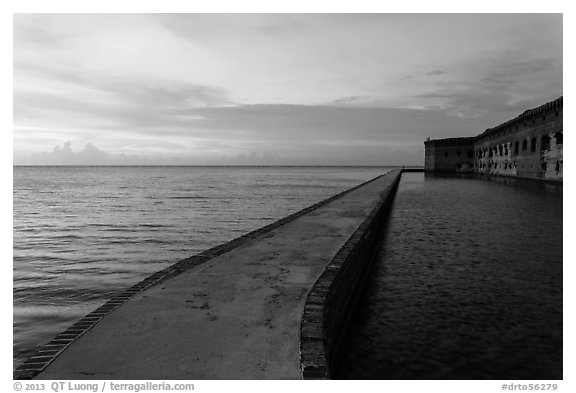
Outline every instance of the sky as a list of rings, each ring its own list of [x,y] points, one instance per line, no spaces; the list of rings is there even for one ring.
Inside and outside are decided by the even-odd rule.
[[[135,165],[423,165],[425,139],[476,135],[529,109],[555,99],[563,94],[562,14],[14,14],[13,60],[14,82],[13,142],[14,164]]]

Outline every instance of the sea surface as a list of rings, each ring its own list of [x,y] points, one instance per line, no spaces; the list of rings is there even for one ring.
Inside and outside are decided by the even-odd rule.
[[[383,167],[89,167],[13,167],[13,343],[14,367],[26,359],[37,346],[46,342],[88,313],[103,304],[117,292],[171,264],[277,220],[390,170]]]
[[[405,173],[402,177],[392,210],[387,231],[352,318],[352,324],[344,341],[335,377],[345,379],[505,379],[562,379],[563,321],[563,231],[562,226],[563,198],[561,186],[501,179],[491,180],[425,176],[421,173]]]

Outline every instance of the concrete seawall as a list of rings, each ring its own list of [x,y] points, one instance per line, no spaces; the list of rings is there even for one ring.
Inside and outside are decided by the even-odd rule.
[[[330,365],[333,361],[355,291],[368,268],[400,178],[401,170],[395,170],[239,238],[172,265],[128,289],[85,317],[45,345],[14,372],[14,379],[278,379],[330,378]]]
[[[337,358],[341,340],[344,335],[356,297],[375,256],[379,241],[384,230],[386,222],[400,179],[399,174],[366,218],[335,256],[314,285],[308,296],[302,321],[301,344],[301,365],[304,379],[329,379]],[[419,170],[408,170],[413,173]]]

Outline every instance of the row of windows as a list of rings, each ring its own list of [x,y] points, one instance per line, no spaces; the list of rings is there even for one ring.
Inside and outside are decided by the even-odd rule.
[[[490,148],[477,150],[474,152],[469,150],[465,152],[467,157],[470,158],[474,157],[481,158],[497,156],[507,156],[511,153],[512,147],[511,141]],[[514,141],[513,154],[519,154],[520,150],[524,151],[528,150],[528,145],[530,142],[530,152],[536,152],[537,148],[537,137],[532,137],[529,142],[528,139],[521,140],[521,146],[519,141]],[[551,144],[551,138],[547,135],[541,136],[540,149],[541,151],[548,150]],[[563,144],[563,132],[560,131],[553,134],[557,144]],[[461,157],[463,153],[462,151],[456,151],[456,156]],[[444,156],[446,159],[450,155],[448,151],[444,151]]]
[[[496,169],[500,168],[498,163],[491,163],[491,162],[487,164],[484,162],[478,162],[477,164],[476,162],[476,166],[481,169],[487,169],[485,168],[492,169]],[[504,164],[500,164],[500,167],[501,167],[506,170],[507,169],[511,169],[516,167],[516,162],[512,163],[505,162]]]
[[[477,150],[475,154],[477,158],[492,157],[496,155],[503,156],[509,155],[509,148],[510,142],[486,149]],[[541,137],[540,151],[548,150],[550,147],[551,139],[547,134]],[[563,132],[560,131],[553,134],[557,144],[563,144]],[[530,152],[536,152],[537,146],[537,138],[533,137],[530,141]],[[514,154],[519,154],[520,148],[520,141],[514,141]],[[528,139],[523,139],[521,146],[522,151],[526,151],[528,148]]]
[[[492,170],[492,169],[496,170],[499,168],[506,170],[509,169],[517,168],[517,164],[515,160],[513,163],[506,162],[498,164],[499,163],[488,163],[480,161],[474,164],[480,169],[486,169]],[[537,167],[537,164],[532,163],[528,164],[520,164],[520,169],[533,169]],[[562,163],[561,161],[556,160],[554,168],[557,175],[560,170]],[[541,162],[541,170],[546,173],[547,167],[547,162]]]

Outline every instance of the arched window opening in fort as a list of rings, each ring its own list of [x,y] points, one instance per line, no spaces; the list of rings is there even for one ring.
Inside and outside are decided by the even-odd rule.
[[[555,167],[555,171],[557,175],[559,172],[560,166],[559,161],[556,161]]]
[[[489,157],[493,157],[493,149],[489,149]]]
[[[498,148],[498,152],[501,157],[503,154],[503,152],[502,145],[499,145]]]
[[[522,143],[522,149],[523,151],[527,149],[527,144],[528,144],[527,140],[523,140]]]
[[[504,155],[508,156],[509,152],[508,144],[505,144],[504,147]]]
[[[561,131],[557,132],[556,132],[554,136],[556,141],[556,144],[563,144],[563,132]]]
[[[550,143],[551,139],[548,135],[544,135],[541,139],[541,151],[548,150],[550,149]]]
[[[531,140],[531,152],[535,152],[536,150],[536,137],[533,137]]]
[[[516,141],[514,147],[514,154],[518,154],[519,152],[519,143],[520,142]]]

